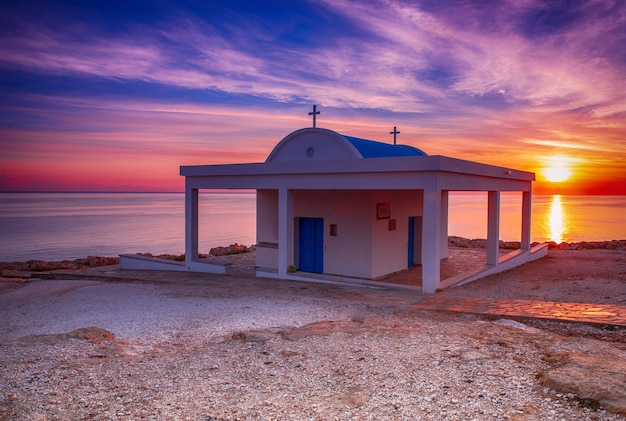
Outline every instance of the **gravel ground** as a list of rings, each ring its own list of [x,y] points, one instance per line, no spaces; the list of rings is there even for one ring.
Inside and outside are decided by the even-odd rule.
[[[547,388],[540,382],[541,373],[563,363],[563,355],[588,354],[611,360],[626,360],[625,332],[620,329],[608,330],[586,325],[540,321],[520,323],[470,315],[421,311],[416,307],[422,296],[400,291],[273,281],[269,283],[246,277],[211,277],[205,282],[181,282],[178,274],[162,274],[158,283],[107,282],[92,280],[34,280],[0,291],[0,419],[21,420],[115,419],[246,420],[324,420],[367,419],[416,420],[625,420],[624,415],[613,413],[570,394]],[[623,305],[626,297],[626,252],[588,250],[551,252],[550,258],[443,293],[450,294],[557,300],[597,302],[609,301]],[[598,294],[583,288],[600,285]]]

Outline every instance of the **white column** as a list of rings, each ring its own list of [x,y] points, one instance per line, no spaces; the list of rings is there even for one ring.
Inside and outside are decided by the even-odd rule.
[[[487,265],[498,265],[499,238],[500,212],[500,191],[488,191],[488,226],[487,249]]]
[[[279,189],[278,208],[278,274],[284,276],[288,273],[288,266],[294,264],[294,255],[293,232],[294,228],[293,205],[293,194],[291,190],[284,188]]]
[[[524,191],[522,198],[522,212],[521,231],[522,229],[521,238],[521,250],[530,250],[531,236],[532,195],[532,191]]]
[[[185,262],[187,269],[191,269],[191,262],[197,258],[198,254],[198,228],[199,224],[198,211],[198,189],[195,189],[187,187],[185,197]]]
[[[441,226],[441,230],[440,259],[448,259],[448,224],[449,202],[449,191],[443,190],[441,193],[441,217],[440,222]]]
[[[437,188],[424,190],[423,221],[422,268],[422,292],[427,293],[435,293],[440,285],[441,236],[441,204],[442,196],[441,191]]]

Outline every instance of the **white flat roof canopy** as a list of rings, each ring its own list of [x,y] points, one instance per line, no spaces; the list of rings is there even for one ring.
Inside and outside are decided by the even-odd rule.
[[[477,163],[443,156],[413,156],[409,157],[377,158],[366,159],[254,163],[246,164],[182,166],[179,173],[197,188],[230,188],[237,189],[276,188],[287,185],[293,188],[350,189],[368,188],[403,189],[411,189],[424,187],[435,179],[441,183],[439,188],[445,190],[474,191],[496,190],[507,191],[527,191],[535,177],[534,173]]]

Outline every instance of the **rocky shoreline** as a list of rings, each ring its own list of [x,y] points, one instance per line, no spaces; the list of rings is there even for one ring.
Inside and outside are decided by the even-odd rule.
[[[94,267],[114,265],[119,264],[119,257],[87,256],[89,257],[70,260],[55,261],[35,260],[31,260],[24,262],[0,262],[0,276],[2,270],[40,272],[44,272],[56,270],[73,270]],[[211,248],[209,254],[199,254],[200,258],[216,257],[228,255],[254,252],[257,248],[253,245],[249,247],[235,243],[225,247],[219,247]],[[184,261],[185,254],[178,255],[166,254],[154,255],[150,253],[137,253],[144,256],[153,257],[177,261]]]
[[[609,241],[592,241],[574,242],[570,243],[566,242],[559,243],[553,242],[547,242],[549,249],[564,250],[584,250],[597,249],[620,250],[626,249],[626,240],[611,240]],[[449,246],[464,248],[485,248],[487,240],[485,239],[470,239],[454,236],[450,236],[448,239]],[[516,249],[520,248],[520,241],[504,241],[500,240],[499,245],[501,249]],[[535,246],[542,243],[534,242],[530,246]]]
[[[2,276],[2,270],[39,272],[44,272],[58,270],[73,270],[92,267],[115,265],[119,264],[119,257],[89,256],[88,257],[71,260],[54,261],[36,260],[31,260],[24,262],[0,262],[0,276]],[[560,243],[548,242],[549,249],[560,250],[588,250],[595,249],[618,250],[626,250],[626,240],[611,240],[605,241],[577,242],[573,243],[564,242]],[[199,254],[203,258],[214,257],[255,252],[257,248],[253,245],[247,246],[234,243],[226,247],[222,246],[211,248],[209,254]],[[449,246],[463,248],[485,248],[487,239],[469,239],[451,235],[448,239]],[[178,255],[166,254],[154,255],[150,253],[137,253],[146,256],[178,261],[184,261],[185,254]],[[520,248],[520,242],[500,240],[500,248],[513,250]],[[534,242],[533,246],[541,243]]]
[[[113,257],[88,256],[89,257],[71,260],[53,261],[35,260],[31,260],[24,262],[0,262],[0,275],[2,275],[2,270],[39,272],[44,272],[56,270],[72,270],[93,267],[114,265],[119,264],[119,257]]]

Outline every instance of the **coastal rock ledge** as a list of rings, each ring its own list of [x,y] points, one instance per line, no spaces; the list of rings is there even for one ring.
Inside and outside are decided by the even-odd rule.
[[[24,262],[0,262],[0,274],[2,270],[40,272],[44,272],[56,270],[71,270],[89,267],[93,267],[115,265],[119,264],[119,257],[114,257],[88,256],[89,257],[72,260],[55,261],[31,260]]]
[[[549,249],[568,250],[602,249],[619,250],[626,249],[626,240],[611,240],[607,241],[591,241],[575,242],[571,243],[565,242],[558,243],[554,242],[548,242]],[[464,248],[485,248],[487,243],[487,239],[470,239],[462,237],[450,236],[448,239],[448,245],[450,246]],[[504,241],[500,240],[499,245],[500,249],[516,249],[520,248],[520,241]],[[533,246],[539,245],[541,243],[535,242],[530,245]]]
[[[574,243],[570,243],[564,242],[561,243],[549,242],[549,249],[570,250],[595,249],[602,249],[621,250],[626,249],[626,240],[612,240],[610,241],[579,242]]]
[[[235,254],[248,253],[255,251],[256,249],[254,245],[249,247],[244,245],[241,245],[237,243],[233,243],[227,247],[219,247],[211,248],[208,255],[219,257],[217,256],[222,256]]]

